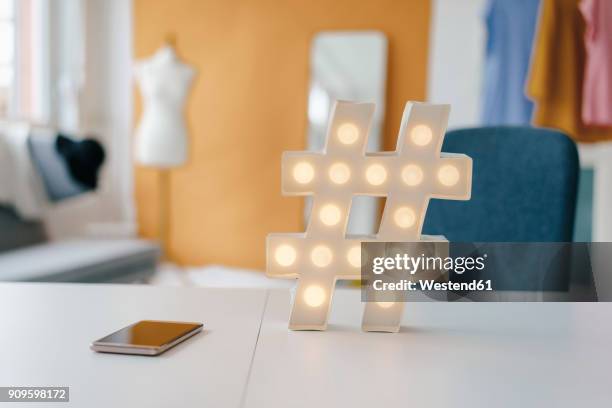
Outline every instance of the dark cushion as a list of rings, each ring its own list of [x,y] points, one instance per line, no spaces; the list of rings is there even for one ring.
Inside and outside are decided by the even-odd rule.
[[[81,140],[76,140],[68,136],[58,133],[55,146],[57,151],[64,159],[69,169],[70,174],[73,179],[91,189],[96,189],[98,182],[98,173],[105,159],[105,152],[101,144],[96,140],[89,138]]]
[[[45,229],[42,222],[34,221],[25,221],[21,220],[14,210],[8,207],[0,206],[0,253],[11,250],[41,243],[47,240]]]

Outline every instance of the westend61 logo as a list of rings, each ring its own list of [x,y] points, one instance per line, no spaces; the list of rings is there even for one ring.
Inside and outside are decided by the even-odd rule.
[[[595,283],[608,273],[612,262],[612,243],[532,242],[452,242],[436,241],[429,236],[429,241],[409,242],[370,242],[362,244],[361,285],[361,298],[363,302],[384,302],[417,302],[422,301],[531,302],[554,301],[603,301],[599,296],[602,286],[596,287]],[[572,291],[570,279],[577,276],[591,283],[592,297],[584,297],[585,291]],[[602,295],[605,301],[612,301],[612,296]]]
[[[486,254],[478,257],[449,257],[427,256],[424,253],[417,257],[410,256],[407,254],[397,254],[393,257],[377,257],[373,258],[372,267],[372,272],[378,275],[382,274],[386,271],[392,270],[409,272],[412,275],[422,270],[451,270],[458,274],[475,270],[482,271],[485,267]]]
[[[454,282],[450,278],[441,280],[439,273],[452,271],[459,275],[472,271],[479,272],[484,270],[487,253],[480,256],[451,257],[447,256],[427,256],[423,253],[419,256],[412,256],[405,253],[392,256],[380,256],[371,258],[371,273],[379,278],[366,280],[375,292],[414,291],[492,291],[492,280],[475,279],[470,281]],[[430,275],[433,271],[434,276]]]

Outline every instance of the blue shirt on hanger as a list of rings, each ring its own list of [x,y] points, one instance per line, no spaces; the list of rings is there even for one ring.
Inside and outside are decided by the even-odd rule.
[[[484,125],[529,125],[534,104],[525,96],[525,84],[527,77],[535,29],[537,23],[539,0],[488,0],[485,19],[487,33],[484,74],[483,92],[482,121]]]

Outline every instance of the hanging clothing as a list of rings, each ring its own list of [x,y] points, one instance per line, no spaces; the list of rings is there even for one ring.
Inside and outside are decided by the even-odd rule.
[[[535,103],[532,123],[535,125],[560,129],[579,142],[594,142],[612,139],[612,129],[593,128],[586,127],[581,119],[582,101],[582,89],[585,57],[584,40],[585,23],[578,8],[579,0],[541,0],[539,20],[534,44],[527,88],[527,94]]]
[[[485,18],[485,22],[487,33],[484,74],[484,94],[482,110],[482,122],[487,125],[529,125],[532,116],[533,104],[526,96],[524,90],[527,76],[538,12],[539,0],[488,0]]]
[[[584,76],[583,93],[582,118],[585,124],[599,126],[612,126],[612,0],[582,0],[580,4],[580,10],[586,22],[586,30],[584,40],[586,48],[586,63]]]

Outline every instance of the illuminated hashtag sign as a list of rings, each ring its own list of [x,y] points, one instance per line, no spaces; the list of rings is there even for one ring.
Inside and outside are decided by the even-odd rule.
[[[312,213],[305,233],[269,234],[267,242],[267,275],[273,277],[298,279],[289,326],[293,330],[326,330],[333,291],[337,279],[359,279],[361,261],[360,242],[367,241],[402,242],[428,240],[420,234],[430,198],[466,200],[470,198],[472,162],[466,155],[440,153],[449,113],[450,106],[408,102],[403,115],[396,152],[366,153],[368,131],[375,109],[374,104],[336,102],[328,129],[325,147],[322,152],[285,152],[282,159],[282,188],[285,195],[313,195]],[[346,233],[352,199],[358,195],[387,197],[378,234],[374,236],[351,236]],[[403,308],[403,302],[367,302],[362,326],[365,331],[398,331]]]

